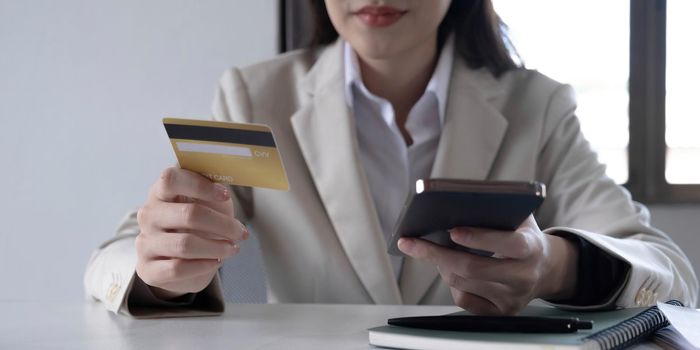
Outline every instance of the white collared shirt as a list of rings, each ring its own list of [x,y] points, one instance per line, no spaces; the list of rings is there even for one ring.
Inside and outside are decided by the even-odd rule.
[[[405,126],[413,141],[411,145],[407,146],[395,120],[394,110],[390,102],[370,92],[362,81],[358,59],[349,43],[344,42],[345,97],[356,121],[360,158],[366,174],[383,233],[388,242],[408,195],[412,192],[417,179],[429,177],[436,154],[444,120],[448,86],[452,69],[454,45],[451,37],[443,45],[438,62],[423,94],[409,112]],[[397,279],[400,273],[402,258],[392,256],[392,263]]]

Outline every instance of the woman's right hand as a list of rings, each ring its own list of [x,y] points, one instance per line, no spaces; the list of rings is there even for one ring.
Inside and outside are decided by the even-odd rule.
[[[235,218],[233,205],[228,187],[211,181],[202,175],[187,170],[171,167],[164,170],[159,179],[151,186],[147,202],[139,209],[137,217],[141,233],[136,238],[136,247],[138,259],[136,269],[138,276],[149,285],[156,296],[163,299],[170,299],[188,293],[197,293],[208,286],[225,259],[238,253],[240,249],[238,242],[247,239],[249,234],[245,226]]]

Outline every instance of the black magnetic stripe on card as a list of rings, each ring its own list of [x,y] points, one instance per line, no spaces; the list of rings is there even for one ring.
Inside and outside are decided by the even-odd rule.
[[[183,139],[203,141],[221,142],[270,147],[276,147],[272,134],[268,132],[215,127],[190,125],[170,124],[164,124],[168,136],[173,139]]]

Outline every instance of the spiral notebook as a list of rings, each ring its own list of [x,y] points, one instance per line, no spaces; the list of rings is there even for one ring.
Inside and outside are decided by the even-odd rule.
[[[646,339],[660,329],[670,324],[664,315],[656,306],[645,308],[633,308],[609,311],[587,312],[571,312],[549,307],[528,306],[520,315],[525,316],[564,317],[577,317],[595,322],[592,330],[580,330],[575,333],[543,334],[525,333],[493,333],[440,331],[390,326],[382,326],[369,329],[369,341],[371,345],[390,348],[419,350],[426,349],[462,350],[471,349],[621,349]],[[682,306],[679,302],[670,300],[669,304]]]

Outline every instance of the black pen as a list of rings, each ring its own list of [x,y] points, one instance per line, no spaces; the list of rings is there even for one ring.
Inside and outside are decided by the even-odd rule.
[[[505,316],[507,317],[493,316],[453,315],[446,315],[444,316],[433,316],[411,317],[393,318],[388,320],[389,325],[414,328],[451,331],[476,332],[502,332],[525,333],[570,333],[578,331],[580,329],[592,329],[593,325],[592,321],[579,320],[578,318],[543,317],[517,316]]]

